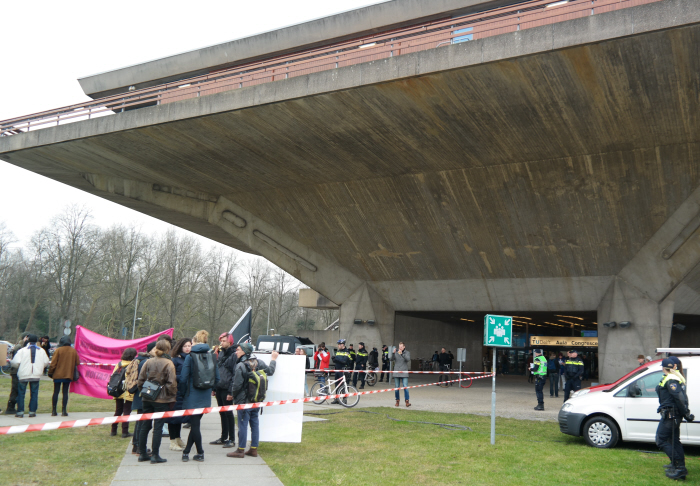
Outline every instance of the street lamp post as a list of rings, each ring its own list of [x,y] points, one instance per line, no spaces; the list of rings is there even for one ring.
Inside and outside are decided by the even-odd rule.
[[[132,340],[134,339],[135,331],[135,324],[137,319],[136,314],[137,316],[138,303],[139,299],[140,281],[139,281],[137,285],[137,291],[135,304],[135,308],[133,321],[132,328]],[[138,318],[139,321],[142,318]]]

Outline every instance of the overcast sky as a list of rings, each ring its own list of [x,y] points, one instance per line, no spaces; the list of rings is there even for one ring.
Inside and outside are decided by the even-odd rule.
[[[234,39],[381,2],[377,0],[315,0],[201,1],[197,2],[34,0],[2,3],[2,35],[5,42],[0,59],[0,120],[89,100],[77,83],[78,78]],[[48,223],[52,216],[71,203],[84,204],[92,209],[96,223],[106,227],[116,223],[140,225],[145,232],[165,232],[171,225],[0,161],[0,219],[17,237],[19,245],[24,245],[35,231]],[[216,244],[201,237],[203,244]]]

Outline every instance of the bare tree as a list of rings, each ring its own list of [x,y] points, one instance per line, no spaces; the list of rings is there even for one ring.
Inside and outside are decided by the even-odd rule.
[[[204,313],[210,334],[214,335],[224,330],[222,323],[227,315],[233,310],[239,293],[238,283],[236,277],[236,272],[238,265],[235,254],[231,251],[226,251],[220,248],[210,250],[207,256],[207,263],[203,279],[203,284],[201,289],[203,296]],[[230,329],[229,325],[226,330]]]
[[[36,254],[46,268],[47,277],[51,280],[56,292],[55,298],[59,309],[59,322],[74,316],[73,305],[79,289],[86,283],[85,278],[92,266],[98,259],[101,253],[101,242],[98,229],[90,223],[92,217],[88,209],[77,206],[69,206],[64,213],[56,217],[49,226],[41,230],[32,240],[32,245]]]

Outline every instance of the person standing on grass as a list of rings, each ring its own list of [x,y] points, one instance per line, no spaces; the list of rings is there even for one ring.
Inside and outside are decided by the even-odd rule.
[[[215,395],[218,406],[233,405],[232,401],[227,399],[232,381],[236,363],[235,348],[233,345],[233,336],[228,333],[222,333],[219,338],[220,346],[217,363],[220,380],[217,382]],[[225,448],[230,448],[235,447],[235,421],[233,411],[219,412],[221,423],[221,436],[216,440],[209,443],[212,445],[221,445]]]
[[[17,375],[19,382],[18,386],[17,409],[15,417],[22,418],[24,413],[24,405],[26,389],[29,384],[30,390],[29,417],[35,417],[38,404],[39,383],[44,371],[50,363],[48,357],[42,348],[37,345],[37,335],[29,334],[27,340],[27,345],[18,352],[13,358],[11,362],[11,366],[17,368]]]
[[[146,381],[162,386],[160,392],[154,401],[146,400],[142,397],[144,413],[168,412],[171,403],[175,402],[177,393],[176,371],[171,359],[163,357],[171,350],[168,340],[158,340],[153,351],[153,357],[147,360],[139,373],[138,384],[139,391],[143,391],[143,386]],[[154,419],[153,424],[149,421],[144,421],[139,431],[139,462],[149,461],[153,464],[167,462],[167,460],[160,457],[159,452],[165,419]],[[152,449],[152,456],[147,454],[147,435],[153,426]]]
[[[4,413],[6,415],[16,414],[16,407],[18,392],[18,387],[19,381],[17,377],[17,368],[11,367],[10,371],[11,379],[11,389],[6,408]],[[24,331],[21,335],[20,340],[13,348],[11,359],[26,345],[29,333]]]
[[[77,352],[71,345],[72,343],[70,337],[64,336],[60,339],[58,348],[55,351],[48,370],[48,376],[53,379],[54,385],[54,390],[52,398],[52,416],[57,416],[57,405],[59,393],[62,388],[62,416],[68,416],[67,409],[69,388],[71,381],[73,381],[75,370],[80,361]]]
[[[399,407],[400,401],[400,394],[399,387],[408,387],[408,373],[410,366],[410,352],[406,350],[403,342],[400,342],[398,349],[394,349],[390,359],[394,362],[394,373],[395,391],[396,407]],[[407,388],[404,389],[405,406],[410,407],[411,405],[409,401],[409,392]]]
[[[114,416],[130,415],[131,413],[133,398],[133,394],[129,392],[129,388],[125,382],[124,391],[120,396],[115,398],[115,412]],[[124,350],[121,357],[121,362],[114,366],[113,375],[116,373],[120,373],[122,369],[126,369],[136,357],[137,353],[136,349],[132,347]],[[133,436],[129,432],[129,422],[122,422],[122,438],[128,438]],[[118,423],[112,423],[110,436],[117,436]]]
[[[229,397],[236,405],[240,404],[251,403],[248,393],[249,375],[256,371],[264,371],[268,377],[273,376],[276,369],[276,361],[279,354],[276,350],[271,353],[271,361],[269,366],[252,356],[253,348],[249,343],[242,343],[236,349],[237,363]],[[257,450],[259,443],[259,408],[237,410],[239,429],[238,447],[236,451],[228,453],[226,457],[242,458],[246,455],[257,458]],[[251,446],[246,453],[245,448],[247,442],[247,431],[249,423],[251,430]]]
[[[183,404],[184,409],[194,409],[211,407],[212,393],[216,390],[220,377],[215,355],[208,345],[208,331],[200,330],[195,334],[194,341],[190,354],[185,358],[179,382],[186,386]],[[196,446],[197,452],[192,459],[199,462],[204,462],[204,453],[202,444],[201,425],[202,414],[190,415],[190,430],[187,442],[182,454],[182,462],[189,462],[189,454],[193,446]],[[195,374],[204,371],[198,368],[203,366],[202,362],[209,359],[208,354],[213,358],[214,382],[210,388],[196,388],[194,384]]]

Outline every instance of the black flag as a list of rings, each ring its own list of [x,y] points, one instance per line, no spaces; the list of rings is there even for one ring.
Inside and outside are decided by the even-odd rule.
[[[233,341],[234,345],[245,343],[251,343],[252,308],[253,307],[249,307],[238,321],[232,328],[229,333],[233,335]]]

